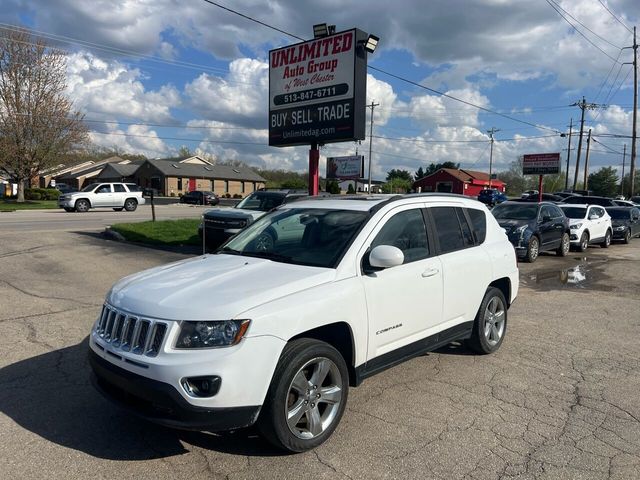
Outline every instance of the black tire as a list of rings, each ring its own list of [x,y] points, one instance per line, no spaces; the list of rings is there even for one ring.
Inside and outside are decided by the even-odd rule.
[[[336,349],[327,343],[312,339],[299,339],[286,344],[277,365],[257,423],[258,430],[265,439],[278,448],[292,452],[302,452],[315,448],[328,439],[337,426],[345,410],[348,394],[348,370],[343,357]],[[340,394],[338,404],[322,403],[324,410],[320,412],[321,400],[316,400],[316,390],[312,388],[313,374],[308,378],[303,367],[316,361],[321,362],[327,361],[330,369],[318,387],[317,391],[322,392],[321,387],[328,382],[337,382],[335,386],[338,390],[334,388],[332,396]],[[314,434],[309,431],[305,439],[300,436],[305,434],[296,428],[302,422],[312,423],[306,411],[317,410],[321,416],[315,418],[320,419],[327,413],[332,419],[320,433]],[[287,418],[288,409],[297,409],[305,412],[299,416],[295,427],[290,427]],[[309,387],[305,394],[298,395],[293,381],[302,374],[304,388]]]
[[[123,207],[114,207],[113,210],[116,211],[122,211],[123,209]]]
[[[138,203],[135,199],[130,198],[125,200],[124,209],[129,212],[135,211],[137,209]]]
[[[75,210],[75,208],[69,207],[64,207],[64,210],[67,212],[74,212]]]
[[[605,238],[601,244],[599,245],[603,248],[609,248],[609,247],[611,243],[612,234],[610,230],[607,230],[606,235],[605,233]]]
[[[475,319],[471,336],[466,342],[467,346],[479,354],[489,354],[497,351],[500,347],[506,334],[507,324],[507,303],[503,293],[500,289],[493,287],[489,287],[486,292]],[[490,313],[495,305],[497,308]],[[494,315],[501,311],[501,315]],[[487,315],[488,311],[493,317]],[[495,326],[495,330],[489,324]]]
[[[569,253],[570,249],[570,238],[568,233],[564,233],[561,239],[561,243],[556,252],[557,255],[561,257],[565,257]]]
[[[84,199],[81,199],[76,201],[75,206],[75,210],[80,213],[84,213],[88,211],[90,209],[90,205],[89,201]]]
[[[273,250],[277,235],[273,228],[270,227],[264,231],[253,240],[254,247],[257,251],[261,251],[268,252]]]
[[[629,244],[631,241],[632,236],[631,234],[631,230],[627,228],[623,241],[625,244]]]
[[[585,252],[587,249],[589,245],[590,237],[589,233],[585,231],[581,236],[580,241],[580,245],[579,243],[578,250],[581,252]]]
[[[534,234],[530,238],[527,248],[525,259],[528,263],[533,263],[538,258],[540,245],[538,238]]]

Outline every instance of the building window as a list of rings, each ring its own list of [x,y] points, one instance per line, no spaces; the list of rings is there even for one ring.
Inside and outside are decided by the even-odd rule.
[[[245,183],[243,180],[241,183],[241,193],[243,193],[244,195],[245,191]]]
[[[229,181],[227,180],[225,180],[225,193],[229,193]]]
[[[256,191],[257,190],[257,186],[256,182],[253,182],[253,191]]]
[[[183,188],[182,182],[182,178],[177,178],[177,190],[181,191]]]

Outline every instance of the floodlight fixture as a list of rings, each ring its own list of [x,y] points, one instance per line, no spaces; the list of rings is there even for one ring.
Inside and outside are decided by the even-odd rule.
[[[372,53],[374,52],[380,39],[376,36],[371,34],[368,37],[364,47],[367,52]]]
[[[325,23],[320,24],[313,25],[314,39],[316,39],[328,36],[329,33],[327,24]]]

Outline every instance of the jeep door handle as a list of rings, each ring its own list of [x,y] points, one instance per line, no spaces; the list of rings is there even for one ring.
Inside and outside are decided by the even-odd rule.
[[[439,269],[435,268],[429,268],[422,272],[421,276],[425,278],[434,276],[435,275],[439,273]]]

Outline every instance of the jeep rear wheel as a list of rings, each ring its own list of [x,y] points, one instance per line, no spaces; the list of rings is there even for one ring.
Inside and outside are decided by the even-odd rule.
[[[75,210],[78,212],[82,213],[86,212],[90,209],[90,205],[89,201],[84,199],[81,199],[75,202]]]
[[[507,303],[502,291],[494,287],[489,287],[486,292],[474,322],[471,338],[467,341],[467,345],[476,352],[480,354],[487,354],[495,352],[500,346],[505,336],[507,324]]]
[[[328,439],[338,424],[345,409],[348,393],[348,373],[346,364],[341,354],[333,347],[327,343],[311,339],[299,339],[286,344],[277,366],[262,409],[257,425],[260,432],[268,441],[279,448],[293,452],[302,452],[316,447]]]

